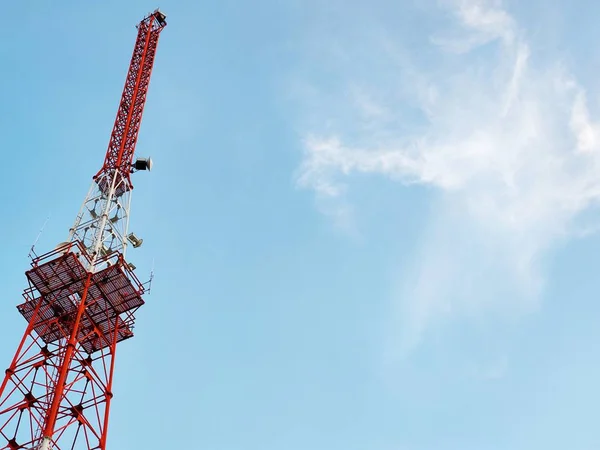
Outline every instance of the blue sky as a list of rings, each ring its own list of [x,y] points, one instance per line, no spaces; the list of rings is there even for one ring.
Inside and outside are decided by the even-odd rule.
[[[142,279],[155,266],[154,288],[138,318],[135,338],[120,345],[109,441],[109,449],[200,448],[210,450],[469,450],[594,449],[600,446],[598,427],[600,354],[597,350],[600,282],[595,271],[599,254],[600,143],[597,18],[600,5],[593,2],[467,0],[202,2],[164,0],[160,5],[170,23],[162,34],[137,151],[154,158],[154,171],[135,175],[131,227],[145,244],[129,254]],[[25,325],[15,308],[26,282],[27,253],[47,215],[51,215],[36,248],[44,251],[63,241],[104,155],[135,38],[135,24],[158,5],[134,0],[126,2],[14,2],[4,5],[0,52],[4,93],[0,108],[4,162],[0,167],[4,206],[0,317],[0,358],[7,366]]]

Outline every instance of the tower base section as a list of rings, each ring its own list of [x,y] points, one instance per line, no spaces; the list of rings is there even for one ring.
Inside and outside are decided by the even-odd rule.
[[[54,450],[105,449],[114,365],[117,343],[133,336],[134,314],[144,303],[142,296],[144,288],[120,254],[115,253],[93,262],[80,242],[73,242],[61,246],[52,252],[33,259],[31,269],[25,273],[30,284],[24,293],[25,301],[17,308],[29,324],[0,386],[0,450],[48,448]],[[52,432],[48,434],[50,416]]]

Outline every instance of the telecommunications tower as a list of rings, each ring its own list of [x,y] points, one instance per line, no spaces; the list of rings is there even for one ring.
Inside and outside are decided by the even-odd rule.
[[[131,185],[130,174],[139,170],[151,170],[151,159],[133,159],[159,37],[166,24],[166,16],[157,9],[137,25],[138,34],[117,115],[102,168],[93,177],[92,186],[70,231],[68,241],[40,257],[32,252],[32,266],[26,273],[29,286],[24,292],[24,302],[17,307],[28,323],[13,359],[0,386],[0,450],[51,450],[106,449],[107,435],[117,343],[133,336],[134,314],[144,303],[142,296],[146,289],[134,273],[135,266],[125,260],[127,245],[138,247],[143,241],[128,231]]]

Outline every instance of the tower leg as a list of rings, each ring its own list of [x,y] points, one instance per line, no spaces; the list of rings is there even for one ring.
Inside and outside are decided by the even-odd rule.
[[[80,326],[82,317],[86,309],[89,290],[92,274],[89,273],[86,279],[83,292],[79,303],[77,312],[67,344],[65,354],[60,366],[58,379],[56,383],[50,408],[45,421],[44,432],[44,442],[51,439],[54,434],[59,408],[64,400],[63,395],[66,386],[67,376],[71,367],[71,363],[77,346],[80,333]]]

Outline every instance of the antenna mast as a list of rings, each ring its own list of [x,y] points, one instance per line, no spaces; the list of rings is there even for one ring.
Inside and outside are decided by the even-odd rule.
[[[69,233],[69,239],[54,250],[40,256],[32,254],[31,268],[26,273],[29,285],[23,294],[25,301],[16,308],[29,323],[0,387],[0,450],[106,450],[106,445],[117,343],[132,337],[136,311],[143,305],[144,287],[133,272],[134,266],[125,262],[125,255],[128,244],[138,247],[143,241],[128,230],[132,184],[130,177],[132,172],[151,169],[151,159],[133,159],[160,32],[166,27],[166,16],[157,9],[138,24],[138,34],[117,115],[103,165],[93,178],[92,186]]]

